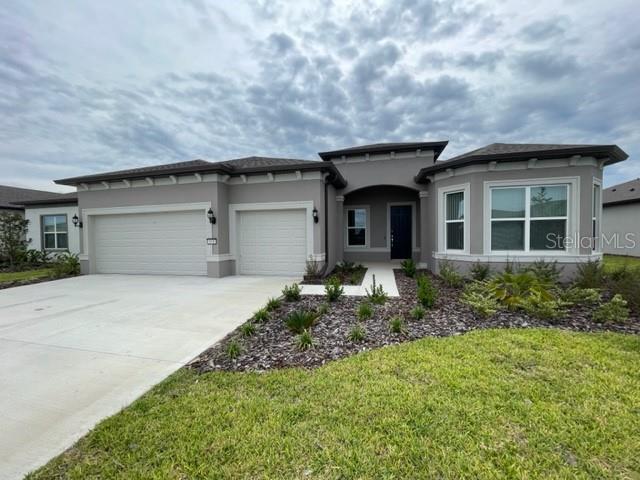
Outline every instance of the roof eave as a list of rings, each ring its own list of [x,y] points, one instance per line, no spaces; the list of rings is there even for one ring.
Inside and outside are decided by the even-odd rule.
[[[317,152],[323,161],[328,161],[333,158],[345,156],[345,157],[358,156],[368,153],[408,152],[418,150],[434,150],[435,155],[434,156],[436,160],[448,144],[448,141],[439,141],[435,142],[417,142],[413,145],[391,147],[383,145],[368,148],[364,147],[360,149],[344,149],[321,152]]]

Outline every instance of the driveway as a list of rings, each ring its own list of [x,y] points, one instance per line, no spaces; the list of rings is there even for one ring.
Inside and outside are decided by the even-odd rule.
[[[0,479],[19,478],[69,447],[100,420],[117,412],[243,322],[271,296],[277,296],[285,284],[294,281],[289,278],[236,276],[224,278],[110,275],[90,275],[0,291]]]

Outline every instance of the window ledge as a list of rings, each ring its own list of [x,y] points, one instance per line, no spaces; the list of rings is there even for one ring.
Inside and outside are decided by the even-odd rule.
[[[479,254],[434,252],[432,256],[436,259],[449,260],[455,260],[473,262],[516,262],[521,260],[530,261],[540,260],[551,261],[556,261],[559,263],[575,263],[584,262],[602,259],[602,253],[600,252],[589,254],[559,253],[533,253],[529,252],[506,254]]]

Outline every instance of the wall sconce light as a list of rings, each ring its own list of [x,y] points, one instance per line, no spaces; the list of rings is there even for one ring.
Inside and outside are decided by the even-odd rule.
[[[76,227],[83,228],[83,224],[80,220],[79,222],[79,218],[77,214],[73,214],[75,215],[72,218],[72,222],[75,228]]]
[[[212,209],[210,207],[207,212],[207,217],[209,220],[211,224],[216,224],[216,218]]]
[[[318,223],[319,221],[318,212],[317,208],[314,207],[312,214],[313,220],[314,218],[314,223]]]

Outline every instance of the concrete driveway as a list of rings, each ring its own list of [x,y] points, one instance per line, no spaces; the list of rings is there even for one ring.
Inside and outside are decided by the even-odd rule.
[[[239,276],[225,278],[109,275],[91,275],[15,288],[0,290],[0,479],[19,478],[69,447],[100,420],[115,413],[243,322],[271,296],[277,296],[285,283],[290,283],[294,279]]]

